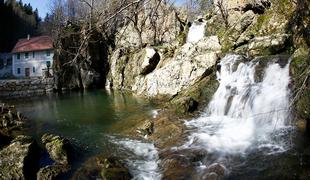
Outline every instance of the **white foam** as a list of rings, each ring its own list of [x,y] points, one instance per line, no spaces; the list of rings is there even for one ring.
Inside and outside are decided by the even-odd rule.
[[[250,62],[240,62],[240,56],[234,55],[228,55],[220,62],[221,68],[218,77],[220,85],[208,107],[205,114],[201,117],[187,122],[186,125],[196,130],[189,136],[189,141],[182,147],[201,147],[206,149],[210,152],[237,153],[243,153],[249,148],[269,147],[274,146],[275,150],[283,151],[285,149],[280,142],[276,142],[272,137],[272,134],[286,127],[286,121],[288,117],[289,95],[288,85],[290,80],[289,73],[289,64],[282,68],[276,63],[271,63],[265,70],[262,82],[255,82],[255,68],[258,63]]]
[[[126,139],[118,141],[116,143],[122,146],[129,151],[130,151],[136,156],[132,157],[128,157],[127,160],[127,167],[128,165],[130,171],[134,176],[133,180],[157,180],[161,179],[161,175],[158,164],[159,162],[158,152],[155,146],[151,143],[147,143],[136,140]]]

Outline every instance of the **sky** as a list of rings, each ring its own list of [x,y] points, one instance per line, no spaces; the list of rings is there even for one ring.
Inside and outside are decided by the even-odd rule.
[[[42,18],[44,18],[49,11],[48,4],[49,0],[22,0],[23,3],[28,3],[26,4],[30,3],[34,10],[35,9],[37,8],[39,12],[39,16]],[[16,0],[18,1],[20,0]]]
[[[39,16],[43,19],[49,11],[49,9],[48,4],[49,0],[22,0],[24,4],[25,3],[28,3],[26,4],[30,3],[33,8],[33,9],[37,8],[39,12]],[[180,4],[185,1],[183,0],[176,0],[174,1],[178,4]],[[20,0],[16,0],[18,1]]]

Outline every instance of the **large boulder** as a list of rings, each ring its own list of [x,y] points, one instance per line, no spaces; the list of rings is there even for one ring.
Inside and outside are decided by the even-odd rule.
[[[57,163],[63,165],[68,165],[70,162],[70,157],[72,149],[72,148],[68,140],[59,136],[54,135],[50,134],[44,134],[41,139],[42,139],[42,143],[43,143],[47,151],[51,158],[52,159]]]
[[[76,179],[81,180],[93,179],[93,178],[97,179],[112,180],[128,180],[132,178],[132,177],[128,170],[121,161],[114,157],[95,156],[86,161],[82,166],[82,167],[77,170],[74,174],[72,178],[74,180]]]
[[[211,36],[199,41],[196,45],[188,43],[183,46],[175,51],[174,57],[163,60],[153,72],[145,76],[136,76],[135,81],[131,89],[141,95],[145,95],[150,97],[163,96],[169,96],[171,97],[175,95],[183,89],[190,87],[204,77],[206,72],[209,68],[213,67],[218,59],[218,54],[221,48],[217,36]]]
[[[125,48],[118,49],[113,53],[110,59],[110,71],[108,76],[108,80],[106,85],[108,88],[112,87],[115,89],[130,89],[134,82],[135,77],[140,76],[138,75],[144,76],[153,71],[156,67],[160,60],[160,56],[158,52],[154,48],[150,47],[146,47],[139,51],[134,52],[130,52],[129,49],[123,49]]]
[[[35,177],[35,172],[37,171],[38,167],[38,151],[37,146],[33,139],[30,137],[21,135],[21,136],[16,137],[11,143],[11,144],[0,151],[0,175],[1,179],[34,179]]]
[[[286,48],[289,42],[290,35],[286,34],[272,34],[274,35],[260,37],[256,37],[251,40],[248,45],[248,50],[249,54],[253,56],[262,55],[266,55],[275,54],[281,51]]]

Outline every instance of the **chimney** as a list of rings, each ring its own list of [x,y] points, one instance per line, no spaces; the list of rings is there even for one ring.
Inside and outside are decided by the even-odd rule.
[[[27,40],[30,40],[30,34],[27,35]]]

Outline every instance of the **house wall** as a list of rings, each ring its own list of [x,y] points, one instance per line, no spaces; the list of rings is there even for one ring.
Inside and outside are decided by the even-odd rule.
[[[30,57],[26,58],[25,57],[26,52],[20,53],[20,59],[17,59],[18,54],[16,53],[13,54],[13,65],[12,67],[13,75],[17,77],[25,77],[26,75],[26,68],[29,68],[30,72],[30,77],[39,77],[43,76],[44,72],[47,68],[47,62],[49,61],[51,65],[50,67],[52,67],[53,61],[53,54],[54,56],[53,50],[49,50],[51,55],[47,56],[47,51],[45,50],[43,51],[35,51],[35,55],[33,58],[33,52],[28,52]],[[18,73],[18,68],[20,68],[20,73]],[[50,73],[52,73],[52,71],[50,68]],[[32,71],[34,67],[35,71]]]

